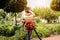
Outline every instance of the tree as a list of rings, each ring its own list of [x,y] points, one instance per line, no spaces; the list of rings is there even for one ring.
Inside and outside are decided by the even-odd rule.
[[[27,2],[26,0],[11,0],[10,2],[9,0],[9,4],[7,1],[7,6],[6,4],[7,8],[6,6],[4,10],[8,12],[15,12],[13,13],[18,12],[24,11],[23,10],[25,6],[26,6]]]
[[[7,0],[0,0],[0,9],[3,9],[5,6],[7,1],[8,2]]]
[[[59,12],[56,12],[52,10],[49,8],[34,8],[33,11],[36,15],[43,19],[45,19],[49,22],[53,22],[50,20],[54,20],[54,21],[58,18],[59,14]]]
[[[60,11],[60,0],[52,0],[51,5],[51,9],[55,10],[56,11]]]
[[[39,16],[41,12],[40,8],[36,7],[37,8],[33,8],[32,11],[36,14],[34,15]]]
[[[27,4],[27,0],[0,0],[0,9],[4,9],[4,11],[6,11],[6,12],[12,12],[15,13],[15,23],[16,25],[15,26],[13,26],[14,28],[13,30],[11,30],[11,32],[8,31],[8,28],[6,32],[8,35],[11,34],[11,33],[14,34],[16,29],[17,31],[18,27],[16,27],[17,26],[17,23],[16,23],[16,13],[19,12],[23,11],[24,7],[26,7]],[[5,29],[3,30],[5,32]],[[8,22],[7,20],[6,22]],[[5,27],[5,25],[3,27]],[[5,33],[3,34],[4,35]],[[10,24],[8,23],[8,24]],[[0,13],[1,14],[1,13]],[[5,21],[5,20],[4,20]],[[11,22],[11,21],[10,21]],[[3,23],[3,22],[2,22]],[[7,23],[6,23],[7,24]],[[7,25],[8,26],[8,25]],[[11,25],[10,26],[11,26]],[[8,32],[7,31],[8,31]],[[8,33],[9,32],[9,33]]]
[[[15,13],[15,22],[16,20],[16,13],[19,12],[23,11],[24,7],[26,7],[27,3],[27,0],[5,0],[7,1],[3,0],[4,1],[1,0],[1,4],[0,5],[1,7],[0,8],[4,9],[6,12],[11,12]],[[1,5],[4,4],[6,5]]]
[[[41,12],[42,15],[40,16],[48,21],[49,22],[47,23],[52,22],[52,20],[56,21],[54,20],[58,18],[58,17],[56,13],[52,10],[49,8],[46,8],[42,9],[42,14]]]

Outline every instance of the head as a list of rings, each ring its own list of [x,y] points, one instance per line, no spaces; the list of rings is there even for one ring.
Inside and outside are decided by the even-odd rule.
[[[25,7],[24,10],[27,12],[29,12],[30,8],[29,7]]]

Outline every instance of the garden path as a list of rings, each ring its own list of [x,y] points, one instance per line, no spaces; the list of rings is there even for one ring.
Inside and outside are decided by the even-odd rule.
[[[60,35],[53,35],[50,37],[42,38],[42,40],[60,40]],[[37,38],[32,38],[34,39],[30,39],[33,40],[40,40]]]

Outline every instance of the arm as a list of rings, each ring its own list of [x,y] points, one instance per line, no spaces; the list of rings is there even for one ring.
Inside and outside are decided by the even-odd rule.
[[[23,24],[24,20],[24,10],[22,13],[21,20],[20,20]]]

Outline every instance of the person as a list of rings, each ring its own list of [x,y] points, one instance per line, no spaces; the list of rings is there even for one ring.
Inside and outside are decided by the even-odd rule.
[[[21,19],[22,22],[25,27],[25,30],[26,28],[28,35],[27,33],[26,40],[30,40],[30,38],[34,25],[33,19],[35,16],[35,14],[31,11],[29,7],[25,7],[23,12],[21,13],[23,13]]]
[[[32,16],[29,16],[32,17],[32,18],[35,17],[35,14],[31,11],[29,7],[25,7],[24,10],[22,13],[21,21],[24,22],[24,17],[25,17],[25,15],[29,15],[29,13],[28,12],[30,12],[30,13]],[[27,17],[29,17],[27,16]],[[34,16],[32,17],[32,16]],[[28,14],[27,13],[28,13]],[[32,20],[32,19],[31,20]]]

